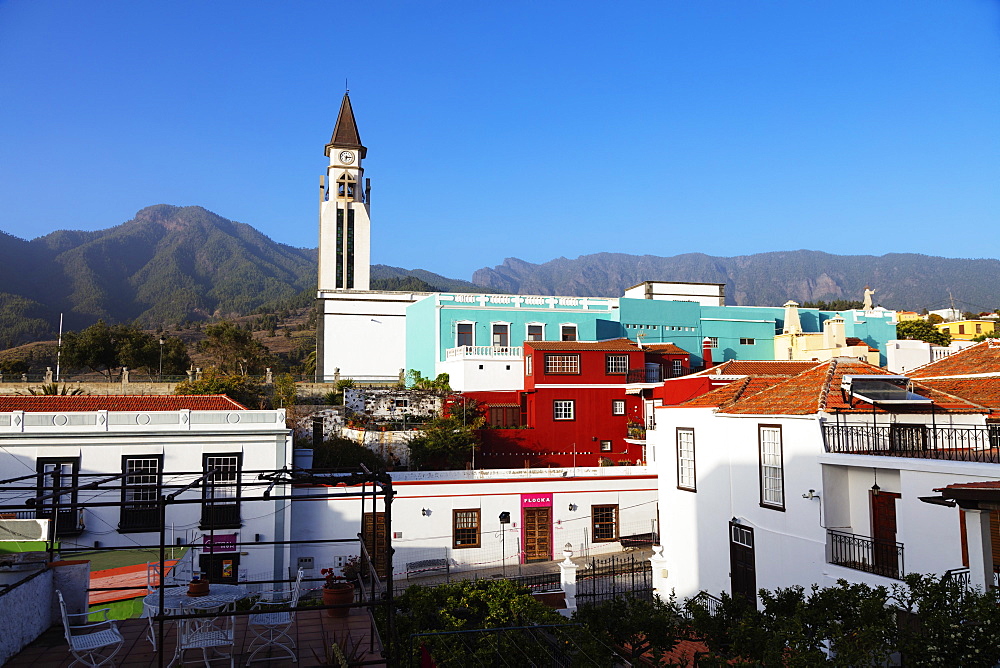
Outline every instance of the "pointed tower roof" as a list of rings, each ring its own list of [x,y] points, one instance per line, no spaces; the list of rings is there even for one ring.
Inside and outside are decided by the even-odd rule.
[[[359,150],[361,159],[366,157],[366,148],[362,145],[349,96],[349,92],[345,92],[334,129],[329,143],[325,148],[325,153],[328,157],[332,149],[346,148]]]

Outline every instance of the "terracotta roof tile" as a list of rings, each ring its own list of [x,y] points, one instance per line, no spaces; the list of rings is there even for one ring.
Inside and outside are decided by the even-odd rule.
[[[546,351],[550,350],[559,351],[614,351],[637,352],[641,350],[635,343],[626,338],[621,338],[602,341],[525,341],[523,345],[537,351]]]
[[[680,354],[689,355],[689,353],[673,343],[663,343],[661,344],[648,344],[643,346],[647,351],[659,354]]]
[[[855,337],[847,337],[845,342],[848,347],[861,346],[866,346],[869,352],[879,352],[878,348],[874,348],[862,339]]]
[[[245,410],[245,407],[224,395],[174,395],[152,396],[92,395],[79,396],[0,396],[0,412],[20,411],[31,412],[79,412],[105,410],[110,411],[170,411],[186,409],[193,410]]]
[[[934,491],[939,492],[950,489],[1000,489],[1000,481],[979,481],[981,482],[959,483],[951,484],[941,488],[934,488]]]
[[[694,407],[722,407],[727,406],[742,398],[755,394],[787,380],[786,376],[759,376],[749,377],[728,383],[724,386],[708,392],[680,405],[685,408]]]
[[[731,360],[699,373],[698,375],[714,374],[725,375],[751,375],[794,376],[813,368],[820,363],[813,361],[775,361]]]
[[[924,379],[919,381],[920,385],[996,411],[1000,410],[1000,377],[956,378]]]
[[[991,347],[989,343],[985,341],[939,360],[915,369],[907,374],[912,378],[919,378],[994,373],[1000,373],[1000,347]]]

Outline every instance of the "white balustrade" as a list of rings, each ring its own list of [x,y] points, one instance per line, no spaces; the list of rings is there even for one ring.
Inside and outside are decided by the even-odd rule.
[[[446,350],[446,359],[460,359],[469,357],[508,358],[515,358],[520,359],[523,355],[523,348],[520,346],[462,346]]]

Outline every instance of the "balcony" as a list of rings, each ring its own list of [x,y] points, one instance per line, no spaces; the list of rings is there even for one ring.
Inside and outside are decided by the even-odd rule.
[[[219,503],[213,504],[207,501],[202,507],[200,529],[204,530],[217,529],[229,529],[240,528],[242,525],[239,503]]]
[[[454,348],[446,349],[446,359],[451,360],[470,359],[474,358],[479,359],[483,358],[492,359],[502,358],[503,359],[521,359],[523,356],[523,346],[461,346]]]
[[[657,383],[662,382],[663,378],[662,368],[659,366],[643,369],[633,370],[629,370],[627,374],[627,384],[646,383]]]
[[[1000,425],[988,425],[984,427],[939,427],[923,425],[898,423],[893,425],[879,426],[823,424],[822,431],[826,452],[865,455],[902,457],[988,463],[1000,463]]]
[[[119,530],[121,533],[159,531],[160,513],[155,502],[150,503],[126,505],[121,508],[120,513]]]
[[[58,520],[56,525],[57,537],[77,536],[85,530],[84,513],[82,508],[69,507],[58,509]],[[53,508],[47,507],[36,510],[16,511],[16,519],[27,519],[52,520]]]
[[[876,540],[868,537],[834,530],[828,530],[828,563],[899,580],[904,573],[904,547],[902,543]]]

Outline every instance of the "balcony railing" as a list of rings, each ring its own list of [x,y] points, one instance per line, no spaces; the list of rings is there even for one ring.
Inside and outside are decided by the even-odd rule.
[[[904,573],[904,547],[902,543],[877,540],[867,537],[834,530],[828,530],[829,563],[890,578],[900,579]]]
[[[663,379],[662,369],[658,366],[644,369],[632,370],[628,371],[627,378],[627,383],[660,383]]]
[[[202,507],[200,528],[204,529],[240,528],[241,524],[240,504],[236,503],[205,503]]]
[[[149,503],[126,505],[121,508],[120,513],[119,530],[124,532],[135,531],[155,531],[159,529],[160,516],[160,512],[155,502]]]
[[[58,520],[56,524],[57,536],[69,536],[78,535],[85,530],[84,517],[84,511],[80,508],[70,507],[68,508],[60,508],[58,512]],[[16,519],[28,519],[51,520],[53,515],[53,508],[47,507],[34,510],[16,511]]]
[[[900,424],[880,426],[826,424],[822,426],[825,450],[832,453],[906,457],[989,463],[1000,463],[1000,425],[989,425],[985,427],[940,427],[921,425]]]
[[[508,358],[515,358],[520,359],[523,355],[523,346],[460,346],[446,350],[446,359],[462,359],[467,357]]]

